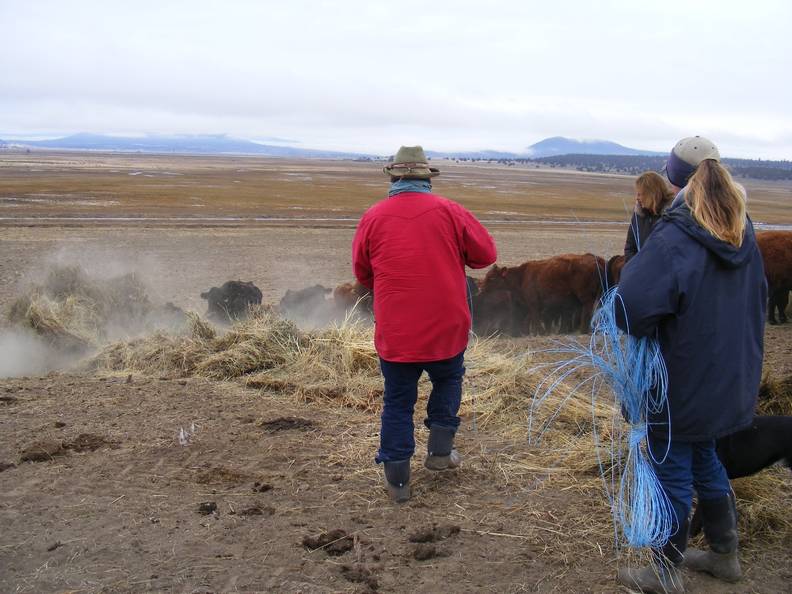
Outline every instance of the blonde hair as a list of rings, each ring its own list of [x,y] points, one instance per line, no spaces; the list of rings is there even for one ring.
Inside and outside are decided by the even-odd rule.
[[[738,247],[742,245],[746,221],[746,200],[744,192],[733,180],[729,172],[718,162],[712,159],[706,159],[700,163],[689,180],[685,190],[685,199],[695,220],[714,237]]]
[[[659,215],[673,199],[674,195],[662,177],[657,173],[653,171],[647,171],[642,174],[636,179],[635,186],[641,193],[643,198],[649,201],[646,204],[642,199],[642,207],[654,215]]]

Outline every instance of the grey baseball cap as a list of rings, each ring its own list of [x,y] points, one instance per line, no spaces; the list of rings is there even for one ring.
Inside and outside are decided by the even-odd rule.
[[[685,187],[688,179],[702,161],[709,159],[720,161],[720,154],[715,144],[710,140],[701,136],[686,137],[679,141],[672,150],[664,170],[670,182],[677,187]]]

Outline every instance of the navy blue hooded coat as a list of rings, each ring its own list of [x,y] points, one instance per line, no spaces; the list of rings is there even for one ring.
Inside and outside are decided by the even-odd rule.
[[[625,309],[616,308],[617,325],[636,337],[657,336],[668,371],[669,385],[668,389],[671,438],[680,441],[698,441],[715,439],[751,425],[762,371],[764,323],[767,299],[767,289],[762,260],[751,222],[747,221],[743,243],[739,248],[717,239],[696,222],[683,199],[665,211],[642,250],[624,266],[618,288]],[[649,417],[651,432],[668,435],[669,410]]]

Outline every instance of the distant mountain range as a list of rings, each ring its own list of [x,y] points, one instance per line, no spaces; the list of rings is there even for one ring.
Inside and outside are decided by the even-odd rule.
[[[82,150],[178,154],[233,155],[257,155],[270,157],[381,160],[388,158],[380,155],[301,148],[286,145],[267,144],[220,135],[120,137],[81,133],[61,138],[34,141],[0,140],[0,149],[45,149]],[[428,158],[447,158],[460,160],[525,161],[548,167],[557,167],[582,171],[620,173],[634,175],[647,170],[661,170],[668,153],[634,149],[606,140],[578,140],[561,137],[552,137],[533,144],[521,153],[488,150],[455,152],[427,151]],[[723,162],[738,176],[772,180],[792,180],[792,161],[785,160],[779,161],[723,158]]]
[[[629,148],[611,141],[601,140],[579,140],[562,137],[551,137],[529,146],[527,150],[529,156],[533,158],[571,154],[606,155],[666,156],[667,152],[660,152]]]
[[[308,158],[333,158],[344,159],[370,157],[360,153],[320,150],[277,145],[261,144],[247,140],[234,138],[224,135],[149,136],[141,137],[123,137],[80,133],[62,138],[32,141],[0,141],[0,146],[9,145],[34,148],[131,152],[192,154],[225,154],[256,155],[277,157]]]
[[[260,143],[223,135],[149,136],[139,137],[127,137],[80,133],[65,137],[45,140],[0,141],[0,146],[14,146],[35,148],[156,153],[205,154],[239,154],[299,158],[381,158],[376,155],[339,151],[331,151]],[[663,153],[628,148],[613,142],[601,140],[578,140],[561,137],[551,137],[532,145],[521,153],[488,150],[474,151],[426,151],[429,158],[476,159],[531,159],[570,154],[625,155],[659,155]]]
[[[558,136],[545,139],[526,148],[525,152],[519,153],[491,151],[474,151],[452,152],[430,151],[426,154],[433,158],[474,159],[534,159],[564,155],[618,155],[641,156],[654,156],[667,155],[665,153],[629,148],[611,141],[599,140],[578,140]]]

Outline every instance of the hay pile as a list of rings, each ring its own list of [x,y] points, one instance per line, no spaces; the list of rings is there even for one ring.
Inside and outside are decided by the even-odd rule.
[[[180,378],[195,376],[218,380],[237,380],[249,387],[292,394],[296,399],[375,412],[381,407],[383,387],[371,326],[348,319],[342,324],[312,331],[302,331],[291,322],[277,316],[269,307],[252,308],[249,319],[234,324],[225,334],[219,334],[201,318],[190,313],[189,331],[179,336],[160,332],[141,339],[113,344],[103,349],[90,363],[94,369],[113,372],[135,371],[159,377]],[[537,385],[544,379],[542,370],[537,370],[538,357],[507,346],[498,338],[473,341],[466,354],[466,377],[461,414],[472,418],[474,412],[478,428],[516,440],[525,440],[531,401]],[[536,451],[544,451],[544,460],[536,463],[536,467],[556,467],[558,455],[569,459],[569,468],[593,473],[598,467],[598,455],[607,458],[607,452],[596,450],[590,433],[594,418],[603,424],[612,417],[612,410],[604,401],[592,411],[590,397],[584,394],[570,395],[570,387],[561,384],[547,406],[537,413],[534,422],[541,424],[550,416],[560,411]],[[424,394],[431,388],[425,375],[420,389]]]
[[[760,387],[758,399],[758,413],[764,415],[792,415],[792,375],[782,376],[783,377],[773,376],[768,374],[763,377]]]
[[[253,308],[250,319],[236,323],[226,334],[220,334],[198,316],[190,313],[188,333],[178,336],[160,332],[141,339],[109,345],[91,361],[96,370],[127,373],[133,371],[161,377],[180,378],[192,376],[239,381],[252,388],[288,393],[299,399],[375,412],[381,406],[382,382],[370,326],[348,322],[322,330],[301,331],[294,324],[275,315],[270,307]],[[557,415],[537,446],[516,456],[499,460],[496,471],[513,476],[516,481],[546,472],[549,478],[544,484],[553,488],[574,488],[589,495],[602,492],[599,461],[607,463],[610,454],[608,450],[614,410],[603,395],[593,407],[590,393],[571,393],[579,378],[572,378],[558,387],[532,420],[539,427],[553,415]],[[473,341],[466,354],[467,371],[461,413],[470,419],[474,411],[480,429],[518,442],[526,439],[530,407],[536,387],[546,378],[541,352],[530,354],[498,338]],[[792,485],[786,469],[778,469],[736,482],[744,540],[747,544],[772,541],[792,543],[792,522],[785,513],[792,501]],[[595,523],[606,533],[609,525],[606,503]],[[425,394],[430,388],[425,379],[420,391]],[[599,433],[595,440],[593,432],[595,425]]]
[[[111,339],[138,333],[155,326],[177,326],[183,318],[183,313],[171,304],[159,307],[152,304],[139,277],[132,273],[104,279],[92,277],[77,265],[52,268],[42,284],[32,287],[28,293],[15,301],[9,310],[8,319],[14,326],[30,330],[58,350],[77,353],[90,351]]]

